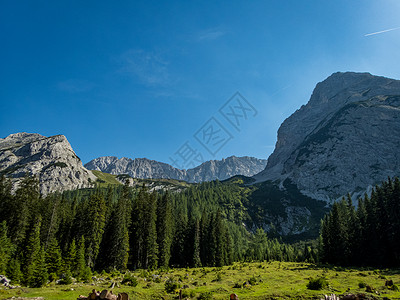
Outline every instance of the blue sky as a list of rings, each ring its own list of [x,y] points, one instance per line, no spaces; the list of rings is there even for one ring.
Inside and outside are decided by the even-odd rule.
[[[84,163],[99,156],[142,157],[170,163],[172,159],[189,159],[182,152],[189,144],[192,158],[218,159],[232,155],[266,158],[273,150],[279,125],[293,112],[308,101],[315,84],[336,71],[360,71],[400,79],[400,29],[372,35],[367,34],[400,27],[400,0],[351,0],[323,1],[319,0],[241,1],[19,1],[4,0],[0,2],[0,81],[0,138],[20,131],[41,133],[46,136],[64,134]],[[218,111],[228,102],[238,91],[253,109],[244,111],[236,127]],[[227,138],[208,152],[209,146],[196,139],[195,134],[209,126],[211,120]]]

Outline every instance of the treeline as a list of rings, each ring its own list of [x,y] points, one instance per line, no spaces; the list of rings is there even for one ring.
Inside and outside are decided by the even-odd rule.
[[[380,186],[376,186],[372,192],[370,197],[366,195],[358,200],[358,205],[356,209],[353,205],[350,196],[334,204],[329,214],[325,216],[321,226],[321,260],[332,264],[345,265],[392,267],[396,267],[400,266],[400,182],[397,177],[393,180],[389,179]]]
[[[317,261],[316,249],[306,244],[299,246],[286,245],[276,239],[270,240],[264,230],[258,228],[253,235],[242,224],[248,216],[242,202],[241,189],[236,185],[225,184],[218,181],[194,185],[178,193],[160,192],[149,192],[144,185],[141,189],[133,189],[127,185],[104,188],[84,189],[41,197],[35,178],[25,177],[15,194],[11,193],[11,183],[2,176],[0,183],[0,274],[5,274],[14,281],[29,286],[41,286],[49,280],[54,280],[62,277],[68,282],[72,276],[80,280],[89,280],[93,271],[105,271],[143,268],[148,269],[175,267],[221,266],[230,264],[235,261],[270,260],[293,261]]]

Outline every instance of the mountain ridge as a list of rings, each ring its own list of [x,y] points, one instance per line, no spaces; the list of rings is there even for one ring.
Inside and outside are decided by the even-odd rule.
[[[207,161],[196,167],[182,170],[174,167],[168,164],[145,158],[137,158],[133,159],[124,157],[118,158],[115,156],[103,156],[95,159],[85,164],[85,167],[90,170],[97,170],[115,175],[127,174],[135,178],[167,178],[187,181],[193,183],[218,179],[219,180],[224,180],[236,175],[251,176],[260,171],[266,166],[266,160],[247,156],[241,157],[232,156],[218,160],[213,160]]]

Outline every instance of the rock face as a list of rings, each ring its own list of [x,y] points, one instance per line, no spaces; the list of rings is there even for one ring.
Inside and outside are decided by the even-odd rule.
[[[47,137],[38,134],[24,133],[17,133],[0,140],[0,175],[4,175],[11,178],[14,184],[14,188],[18,186],[19,181],[27,174],[34,175],[38,177],[40,185],[40,192],[44,195],[56,191],[61,191],[90,186],[90,182],[97,179],[92,173],[84,168],[81,161],[72,149],[67,139],[62,135]]]
[[[205,162],[199,166],[188,170],[182,170],[175,168],[171,165],[144,158],[135,158],[137,159],[123,158],[119,159],[112,156],[108,156],[95,159],[84,165],[88,170],[97,170],[116,175],[127,174],[135,178],[165,178],[183,180],[189,182],[199,182],[215,180],[216,179],[223,180],[236,175],[240,175],[251,176],[259,172],[265,168],[266,160],[249,157],[237,157],[233,156],[220,160],[213,160]]]
[[[299,189],[302,193],[316,199],[328,201],[336,199],[347,193],[364,193],[367,189],[391,176],[400,175],[400,81],[372,75],[368,73],[349,73],[336,73],[317,85],[307,105],[303,106],[282,123],[278,131],[278,138],[274,152],[269,158],[265,170],[253,177],[258,181],[277,180],[281,182],[286,179],[290,179]]]

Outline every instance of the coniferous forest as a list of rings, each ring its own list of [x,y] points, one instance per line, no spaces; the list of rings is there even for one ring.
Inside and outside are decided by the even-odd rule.
[[[262,228],[248,229],[243,225],[248,213],[239,200],[239,191],[234,186],[216,181],[193,185],[178,192],[160,191],[149,191],[146,187],[132,188],[128,184],[77,190],[41,197],[38,191],[38,183],[33,177],[26,177],[16,191],[12,194],[10,181],[3,177],[0,182],[0,274],[5,274],[14,281],[30,287],[40,287],[50,280],[61,278],[68,282],[71,277],[84,281],[91,277],[92,272],[145,269],[167,269],[171,267],[219,267],[239,261],[294,261],[315,263],[320,262],[338,265],[399,266],[400,258],[400,182],[398,178],[390,180],[375,188],[370,196],[359,200],[357,208],[353,206],[350,196],[334,204],[321,223],[320,241],[286,244],[276,238],[269,238]]]
[[[337,265],[354,266],[396,267],[400,266],[400,181],[397,177],[393,180],[389,179],[380,186],[375,187],[370,196],[366,195],[358,200],[357,209],[352,203],[350,195],[338,202],[334,203],[329,214],[326,215],[321,224],[321,251],[320,256],[322,261]]]
[[[244,227],[243,221],[246,217],[246,211],[238,199],[238,191],[217,181],[193,185],[180,192],[149,192],[145,186],[138,188],[131,188],[127,184],[102,188],[84,189],[41,197],[38,191],[38,183],[33,177],[26,177],[16,192],[11,194],[11,183],[3,177],[0,184],[0,261],[0,274],[6,274],[9,278],[26,286],[37,287],[60,277],[73,277],[79,280],[86,280],[90,278],[93,271],[102,271],[168,268],[173,267],[199,267],[213,266],[218,267],[231,264],[235,261],[262,261],[266,260],[315,262],[317,258],[316,248],[304,243],[293,245],[286,244],[276,239],[269,239],[264,230],[259,228],[253,233]]]

